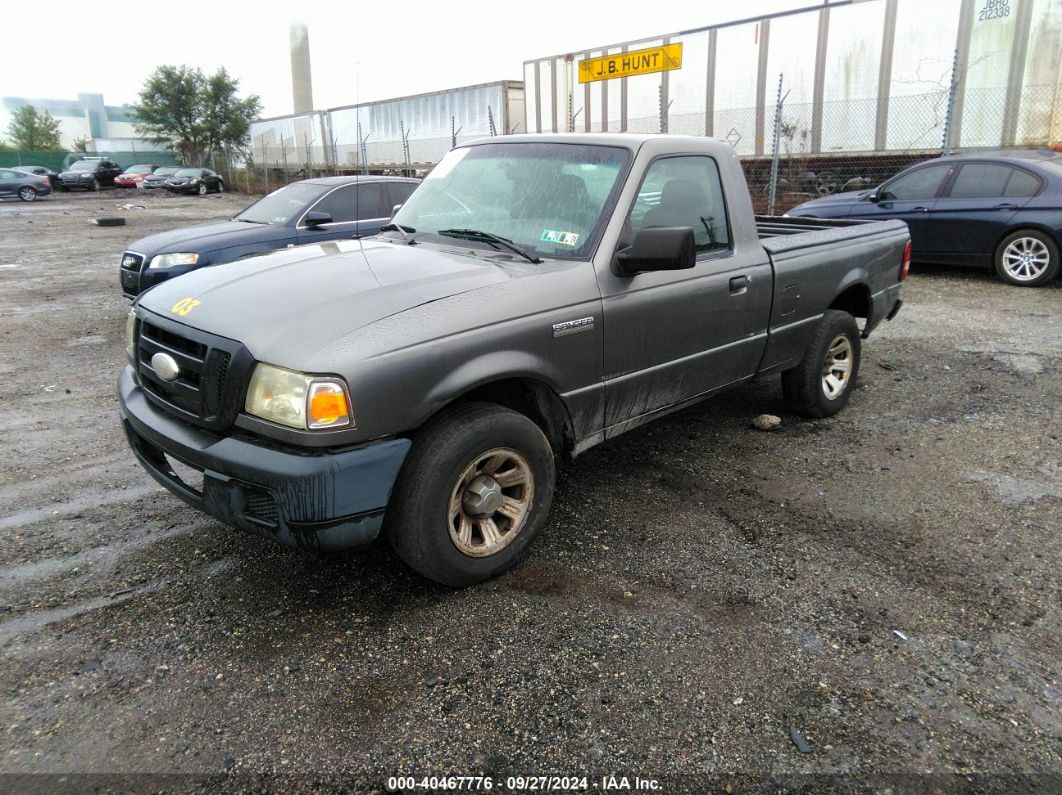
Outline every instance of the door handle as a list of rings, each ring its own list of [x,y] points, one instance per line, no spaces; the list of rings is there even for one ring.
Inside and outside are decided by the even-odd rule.
[[[914,212],[928,213],[929,209],[928,208],[923,206],[919,206],[919,207],[912,208]]]
[[[746,275],[739,276],[733,277],[729,280],[729,289],[732,294],[740,294],[746,290],[751,281],[750,277]]]
[[[992,209],[1003,210],[1017,210],[1018,206],[1013,204],[1007,203],[1002,203],[997,205]]]

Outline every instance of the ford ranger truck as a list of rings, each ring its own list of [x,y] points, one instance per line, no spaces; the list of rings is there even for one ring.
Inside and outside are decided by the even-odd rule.
[[[904,223],[755,217],[735,149],[714,139],[661,135],[509,135],[466,143],[448,153],[375,238],[306,245],[182,276],[139,296],[127,317],[128,362],[119,379],[120,417],[133,452],[152,477],[183,500],[228,524],[288,545],[314,550],[343,550],[385,536],[408,566],[437,582],[460,587],[493,577],[516,563],[548,520],[559,456],[573,457],[642,424],[749,380],[778,373],[789,408],[810,418],[832,415],[846,405],[859,372],[862,340],[900,309],[900,287],[909,267],[909,234]]]

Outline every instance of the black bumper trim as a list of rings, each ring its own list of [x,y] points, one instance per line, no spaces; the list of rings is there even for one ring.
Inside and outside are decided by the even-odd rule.
[[[152,406],[132,380],[131,368],[126,368],[119,379],[120,415],[129,444],[140,463],[154,479],[185,502],[236,528],[294,547],[319,550],[345,549],[368,543],[378,536],[393,484],[411,444],[408,439],[392,439],[341,451],[317,451],[313,454],[292,453],[229,436],[223,436],[188,425]],[[167,460],[168,456],[204,474],[201,492],[183,481]],[[276,521],[257,515],[247,501],[265,492],[276,505]]]

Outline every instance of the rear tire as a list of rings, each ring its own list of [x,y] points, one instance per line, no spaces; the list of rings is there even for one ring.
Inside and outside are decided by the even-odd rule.
[[[814,418],[830,416],[841,410],[847,403],[858,374],[861,355],[861,338],[855,318],[845,311],[828,310],[817,328],[799,365],[782,373],[783,394],[788,408],[795,413]]]
[[[467,586],[496,576],[518,562],[546,519],[554,493],[555,471],[553,452],[541,429],[526,416],[495,404],[471,403],[457,406],[431,421],[418,435],[397,479],[385,518],[384,532],[397,554],[411,568],[433,581],[455,587]]]
[[[224,193],[225,189],[224,183],[220,179],[217,184],[216,191],[219,195],[220,194]]]
[[[1037,230],[1026,229],[1013,232],[1002,240],[995,253],[994,261],[997,274],[1008,284],[1026,287],[1038,287],[1051,281],[1058,275],[1062,260],[1060,260],[1059,247],[1050,236]]]
[[[25,202],[32,202],[36,200],[38,196],[37,192],[32,186],[24,186],[18,190],[18,198]]]

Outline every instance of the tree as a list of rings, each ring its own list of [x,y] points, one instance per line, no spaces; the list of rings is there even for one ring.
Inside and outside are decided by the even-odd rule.
[[[182,66],[160,66],[147,80],[139,95],[139,104],[133,107],[138,133],[158,143],[166,144],[176,151],[186,163],[199,165],[213,154],[226,148],[242,150],[249,136],[250,122],[261,114],[261,101],[256,94],[242,99],[238,97],[238,80],[231,77],[223,67],[209,77],[200,70]]]
[[[7,129],[7,134],[15,148],[27,151],[61,151],[59,123],[47,110],[41,115],[34,106],[27,105],[18,108],[13,114],[12,119]]]

